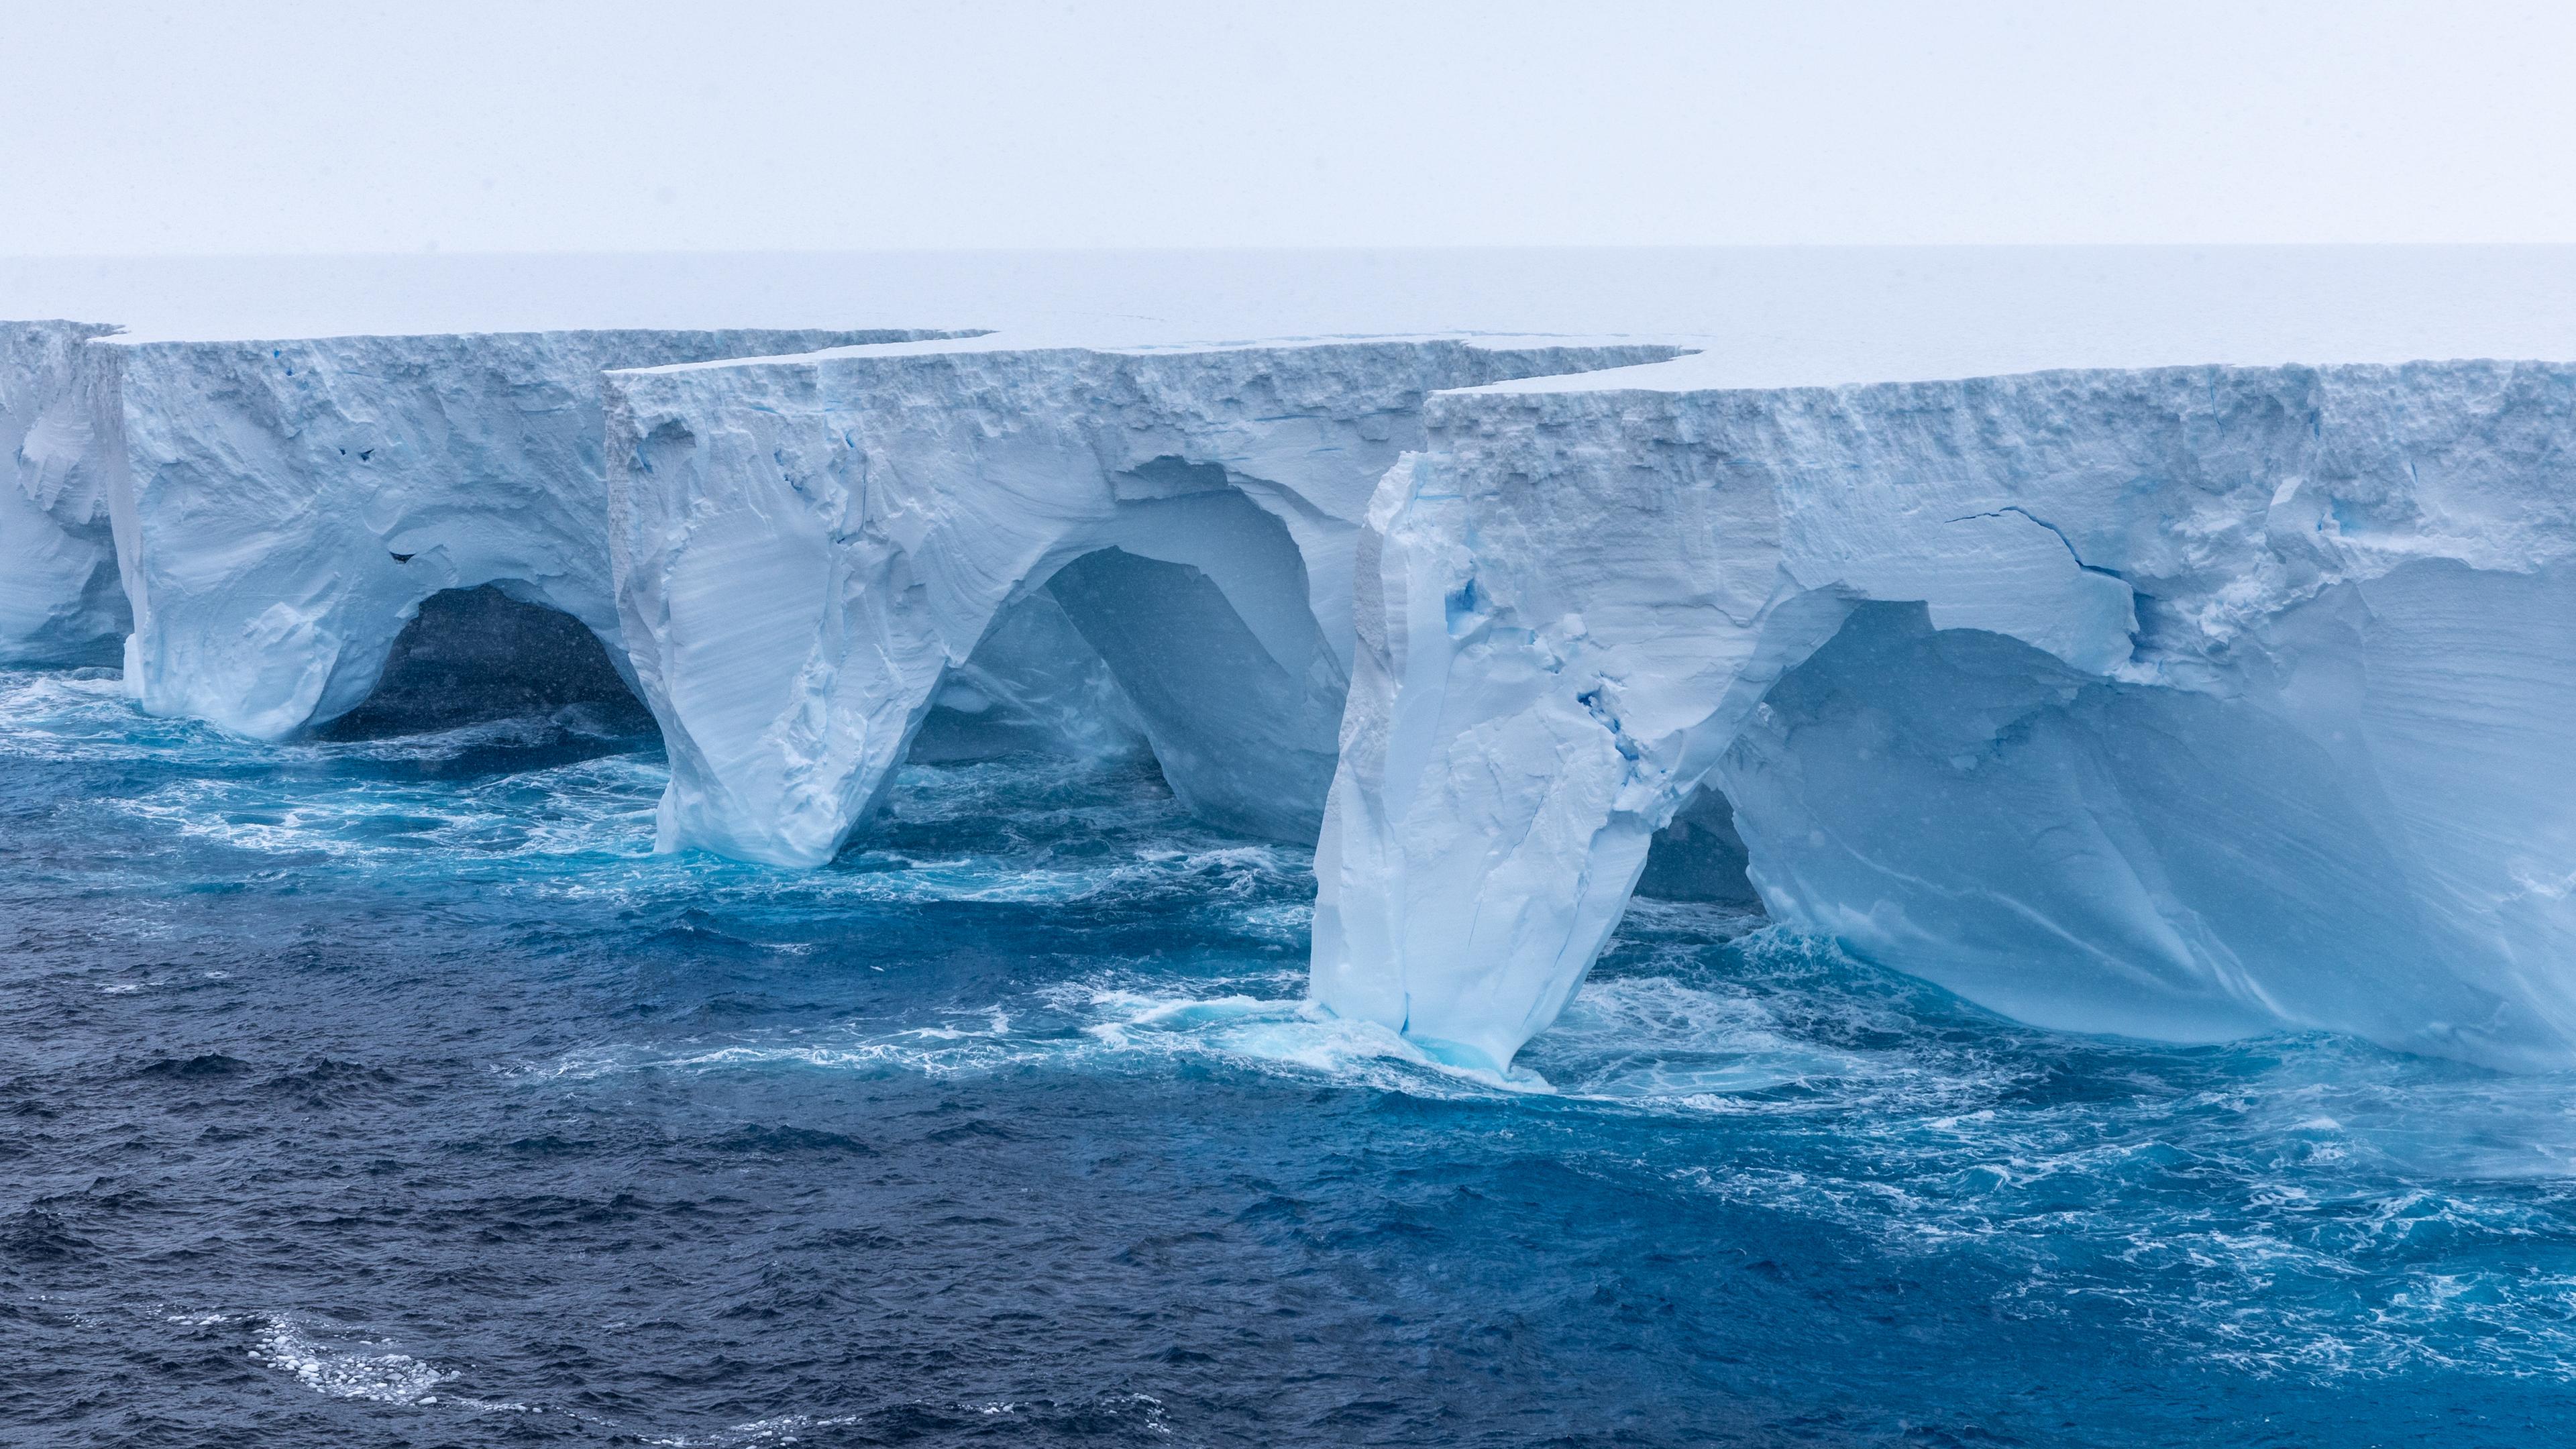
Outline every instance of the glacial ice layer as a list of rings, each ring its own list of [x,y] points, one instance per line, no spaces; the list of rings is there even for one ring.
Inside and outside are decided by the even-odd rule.
[[[76,383],[81,345],[115,330],[108,325],[53,321],[0,322],[0,451],[0,663],[93,664],[112,662],[130,619],[119,585],[108,508],[95,464],[87,411]]]
[[[358,336],[268,341],[92,341],[78,352],[83,489],[20,489],[56,502],[53,516],[77,520],[91,496],[106,500],[131,627],[125,646],[126,685],[149,713],[199,718],[247,736],[277,739],[338,717],[368,699],[405,627],[434,594],[486,586],[588,625],[622,668],[610,574],[600,378],[603,369],[897,341],[945,334],[841,330],[623,331]]]
[[[1427,449],[1395,465],[1371,503],[1356,576],[1358,654],[1318,859],[1312,992],[1335,1012],[1385,1023],[1458,1060],[1498,1068],[1565,1006],[1618,923],[1655,831],[1698,797],[1722,795],[1769,915],[2021,1019],[2053,1027],[2189,1040],[2312,1027],[2506,1067],[2567,1066],[2576,1047],[2576,407],[2576,368],[2533,363],[2103,371],[1835,389],[1700,391],[1657,381],[1681,366],[1433,397]]]
[[[825,862],[874,809],[934,707],[972,715],[1015,691],[1023,719],[1107,692],[1142,732],[1177,798],[1198,817],[1250,834],[1311,843],[1320,825],[1352,657],[1352,563],[1368,498],[1390,464],[1422,443],[1422,400],[1439,389],[1664,359],[1674,347],[1583,346],[1433,339],[1137,349],[1013,348],[996,339],[611,373],[609,459],[621,627],[643,695],[660,720],[673,774],[660,811],[659,844],[801,867]]]

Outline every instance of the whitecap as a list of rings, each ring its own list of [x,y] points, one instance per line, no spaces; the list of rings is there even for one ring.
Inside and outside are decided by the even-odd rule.
[[[375,1351],[329,1348],[284,1318],[271,1318],[263,1325],[248,1358],[268,1369],[288,1374],[313,1391],[330,1397],[409,1405],[436,1403],[438,1386],[459,1376],[411,1355],[386,1349],[378,1343],[364,1346]]]

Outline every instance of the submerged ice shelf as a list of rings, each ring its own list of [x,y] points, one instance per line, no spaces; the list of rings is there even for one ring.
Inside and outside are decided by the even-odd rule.
[[[0,425],[15,473],[0,493],[0,658],[125,664],[142,706],[270,739],[314,728],[366,703],[392,658],[473,659],[396,643],[421,611],[509,640],[551,636],[498,615],[480,586],[580,621],[653,710],[672,766],[659,843],[791,866],[819,865],[863,828],[907,755],[1149,752],[1187,810],[1224,830],[1318,846],[1313,995],[1467,1064],[1499,1068],[1565,1007],[1638,888],[1738,902],[2014,1016],[2051,1026],[2192,1041],[2307,1027],[2513,1068],[2576,1061],[2576,792],[2558,767],[2576,733],[2576,368],[2542,363],[2103,369],[1827,388],[1732,387],[1711,343],[1426,337],[1199,344],[858,331],[571,331],[224,342],[121,338],[82,323],[9,323],[0,342]]]

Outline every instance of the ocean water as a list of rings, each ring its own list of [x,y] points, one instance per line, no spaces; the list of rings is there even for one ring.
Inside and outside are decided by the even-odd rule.
[[[54,1445],[1307,1445],[2529,1445],[2576,1439],[2576,1080],[2497,1075],[2315,1035],[2189,1049],[2038,1032],[1721,908],[1643,902],[1575,1006],[1508,1081],[1459,1073],[1301,1005],[1310,858],[1192,826],[1149,768],[1018,758],[906,770],[884,826],[824,871],[804,875],[647,852],[663,766],[648,723],[592,706],[405,737],[263,746],[133,714],[106,673],[0,670],[0,1441]]]

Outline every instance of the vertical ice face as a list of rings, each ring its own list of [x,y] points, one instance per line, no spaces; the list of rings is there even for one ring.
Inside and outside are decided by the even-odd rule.
[[[104,341],[86,349],[86,386],[134,629],[126,649],[127,684],[151,713],[197,717],[251,737],[279,738],[349,711],[369,695],[403,626],[432,594],[487,584],[581,620],[622,660],[610,587],[598,376],[603,369],[919,338],[921,333],[733,330],[363,336],[254,342]]]
[[[116,330],[106,325],[54,321],[0,322],[0,663],[96,664],[113,662],[128,623],[126,604],[117,582],[114,549],[87,412],[81,403],[75,375],[82,343]]]
[[[1255,834],[1311,840],[1319,822],[1352,655],[1352,561],[1362,512],[1380,474],[1421,437],[1421,400],[1437,389],[1670,357],[1671,347],[1512,345],[1440,339],[1117,351],[962,343],[611,374],[609,455],[619,605],[640,688],[662,723],[674,774],[661,814],[660,844],[796,866],[826,861],[872,809],[942,689],[1011,608],[1042,593],[1108,666],[1179,799],[1205,818]]]
[[[1702,791],[1722,792],[1767,911],[2029,1021],[2191,1040],[2287,1026],[2350,1029],[2396,1046],[2513,1065],[2576,1057],[2576,781],[2561,765],[2576,737],[2576,369],[2531,363],[2372,367],[2098,372],[1830,390],[1703,392],[1641,372],[1448,394],[1429,403],[1431,446],[1389,470],[1359,550],[1358,658],[1320,850],[1313,992],[1333,1009],[1395,1026],[1462,1061],[1500,1066],[1561,1009],[1614,930],[1655,834]]]

